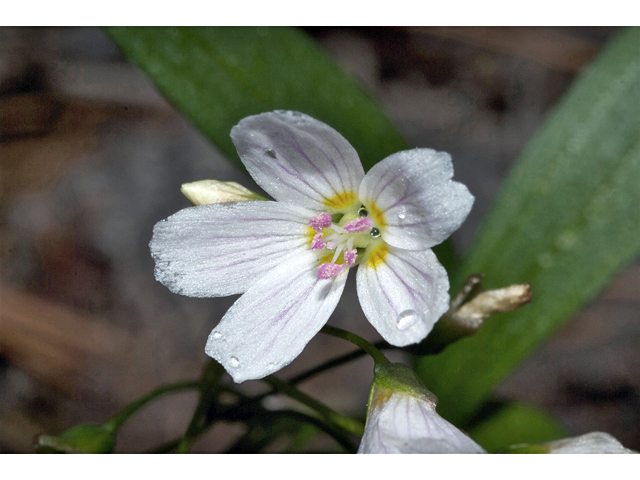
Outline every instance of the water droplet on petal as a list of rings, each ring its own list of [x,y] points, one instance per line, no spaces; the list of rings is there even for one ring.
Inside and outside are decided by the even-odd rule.
[[[403,207],[402,207],[398,214],[398,218],[402,220],[406,218],[406,209]]]
[[[396,322],[397,324],[397,328],[402,331],[407,330],[415,324],[420,320],[420,314],[414,310],[409,309],[403,311],[399,314]]]
[[[218,339],[222,338],[222,334],[221,334],[218,332],[213,332],[212,336],[213,338],[214,339]]]
[[[232,356],[229,361],[229,363],[231,367],[235,368],[239,367],[240,363],[237,357],[233,356]]]
[[[268,364],[267,367],[270,370],[274,370],[276,368],[277,364],[272,362]]]

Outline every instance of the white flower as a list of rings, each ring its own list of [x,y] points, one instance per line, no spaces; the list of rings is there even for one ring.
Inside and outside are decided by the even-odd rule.
[[[357,453],[383,453],[387,454],[410,453],[486,453],[477,443],[439,415],[436,411],[437,398],[427,390],[409,368],[401,364],[376,365],[376,373],[370,395],[364,434]]]
[[[474,199],[465,186],[452,180],[453,168],[449,154],[428,149],[417,149],[396,153],[378,163],[365,175],[356,151],[341,135],[327,125],[299,112],[278,111],[247,117],[232,129],[231,136],[243,163],[256,182],[276,200],[224,203],[187,208],[157,224],[149,247],[156,262],[156,279],[176,293],[197,297],[215,297],[243,293],[209,336],[205,352],[221,363],[237,382],[261,378],[289,364],[327,321],[341,296],[349,269],[357,265],[357,292],[365,315],[386,341],[399,347],[423,340],[448,307],[448,277],[430,248],[444,241],[466,218]]]
[[[638,453],[624,447],[618,440],[609,434],[602,432],[593,432],[580,436],[554,441],[540,446],[548,449],[548,453],[555,454],[627,454]]]

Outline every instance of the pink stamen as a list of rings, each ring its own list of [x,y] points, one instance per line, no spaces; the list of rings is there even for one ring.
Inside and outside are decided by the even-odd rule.
[[[354,249],[353,250],[349,250],[344,253],[344,259],[350,267],[354,265],[357,258],[357,251],[358,250]]]
[[[373,227],[373,222],[372,218],[368,217],[358,218],[351,221],[344,225],[345,230],[350,233],[356,233],[365,232],[369,230]]]
[[[326,246],[325,242],[321,240],[322,234],[323,233],[316,233],[316,234],[313,238],[310,245],[310,248],[316,250],[324,249]]]
[[[326,263],[321,265],[318,269],[318,273],[317,277],[320,279],[328,279],[336,276],[340,274],[345,270],[346,266],[344,264]]]
[[[323,228],[328,228],[331,224],[331,214],[324,213],[319,215],[312,217],[309,221],[307,225],[313,228],[316,232],[321,233]]]

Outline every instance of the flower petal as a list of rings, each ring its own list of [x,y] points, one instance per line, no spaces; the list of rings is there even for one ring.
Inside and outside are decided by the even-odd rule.
[[[397,347],[419,342],[427,336],[435,323],[449,308],[449,285],[447,273],[431,250],[405,250],[393,248],[382,243],[372,248],[359,266],[357,276],[357,290],[359,299],[366,317],[386,341]]]
[[[369,412],[365,427],[365,431],[359,448],[358,453],[387,453],[391,454],[410,453],[485,453],[483,449],[471,439],[454,426],[444,419],[436,412],[434,404],[421,398],[408,394],[398,392],[393,394],[386,402]]]
[[[357,201],[358,188],[364,173],[357,153],[344,137],[327,125],[304,114],[288,111],[275,111],[245,118],[232,129],[231,136],[240,157],[249,172],[257,183],[276,200],[321,210],[331,209],[340,210],[349,206]]]
[[[360,200],[371,213],[382,233],[382,239],[395,247],[411,249],[422,249],[429,248],[442,242],[461,225],[467,216],[475,199],[463,184],[451,180],[453,171],[450,154],[429,149],[415,149],[394,154],[375,165],[367,174],[363,180],[359,191]]]
[[[328,280],[317,279],[317,257],[309,250],[294,258],[288,264],[279,266],[256,282],[229,310],[210,335],[205,349],[206,353],[220,362],[237,383],[252,379],[262,378],[287,365],[300,354],[304,347],[325,324],[337,305],[347,279],[347,272]]]
[[[614,437],[608,433],[600,432],[592,432],[580,436],[549,442],[541,446],[548,448],[550,454],[629,454],[638,453],[626,448]]]
[[[205,205],[184,209],[155,225],[150,247],[152,255],[156,263],[155,278],[175,293],[196,297],[210,297],[225,296],[244,292],[259,278],[277,266],[304,252],[309,241],[307,221],[315,213],[298,207],[267,201],[249,201],[221,204]]]

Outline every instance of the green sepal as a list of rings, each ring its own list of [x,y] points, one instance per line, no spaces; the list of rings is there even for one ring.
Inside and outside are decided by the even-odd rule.
[[[37,453],[112,453],[115,448],[116,440],[114,431],[109,426],[94,424],[80,424],[64,432],[58,436],[44,435],[40,435],[36,437],[34,447]]]

